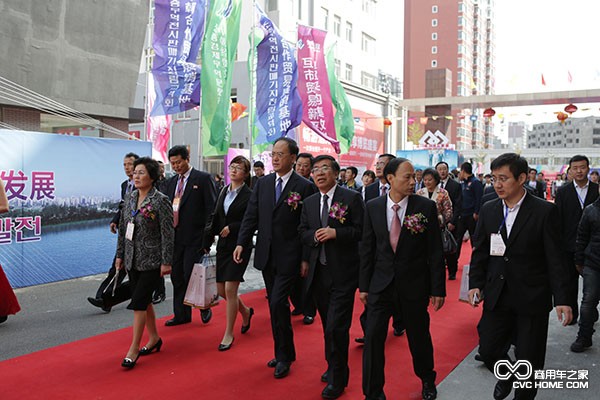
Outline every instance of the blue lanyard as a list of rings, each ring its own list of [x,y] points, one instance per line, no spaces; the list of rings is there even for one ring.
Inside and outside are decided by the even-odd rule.
[[[585,201],[583,200],[579,194],[579,193],[575,187],[576,194],[580,203],[582,210],[584,207]]]
[[[134,211],[135,204],[132,197],[130,204],[131,202],[131,206],[132,212],[131,210],[132,222],[136,216],[140,211],[139,209],[138,209]]]
[[[506,209],[503,220],[498,230],[498,234],[501,234],[501,230],[503,226],[504,226],[509,212],[509,208],[505,205],[504,206]]]

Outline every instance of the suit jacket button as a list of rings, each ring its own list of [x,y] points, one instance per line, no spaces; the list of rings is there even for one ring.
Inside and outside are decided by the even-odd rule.
[[[509,258],[508,257],[504,257],[504,261],[507,262],[509,261]]]
[[[504,280],[504,276],[502,275],[500,275],[500,279],[503,280]]]

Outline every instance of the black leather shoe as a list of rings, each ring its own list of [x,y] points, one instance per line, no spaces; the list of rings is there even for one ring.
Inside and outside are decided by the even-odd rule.
[[[572,352],[579,353],[583,352],[586,349],[592,346],[592,340],[578,336],[576,340],[576,341],[571,344],[570,349]]]
[[[496,384],[494,388],[493,396],[495,400],[501,400],[507,398],[511,392],[512,388],[512,380],[499,380]]]
[[[242,325],[241,328],[241,333],[244,334],[248,332],[250,328],[251,324],[251,321],[254,314],[254,309],[252,308],[249,309],[249,313],[248,324],[246,325]]]
[[[480,354],[478,352],[474,357],[475,360],[480,362],[484,362],[484,360]]]
[[[112,307],[106,306],[105,307],[104,300],[91,297],[89,297],[87,298],[88,302],[96,307],[101,308],[104,312],[108,313],[110,312]]]
[[[338,388],[340,387],[336,388],[336,387],[330,384],[329,384],[323,389],[322,394],[321,394],[323,398],[328,399],[336,399],[341,396],[344,391],[344,387]]]
[[[204,309],[200,311],[201,313],[201,319],[204,324],[206,324],[211,320],[212,316],[212,311],[209,307],[209,309]]]
[[[234,341],[234,339],[232,339],[232,341],[228,344],[226,345],[221,343],[218,347],[218,351],[226,351],[230,349]]]
[[[145,346],[140,349],[139,355],[143,356],[151,354],[155,349],[157,353],[158,352],[159,352],[162,346],[163,342],[161,338],[159,338],[158,342],[149,348]]]
[[[325,382],[324,383],[328,382],[328,371],[325,371],[321,376],[321,382]]]
[[[126,368],[131,369],[134,367],[135,367],[136,363],[140,356],[139,352],[137,356],[135,359],[125,358],[123,360],[121,364],[122,367]]]
[[[364,344],[365,342],[365,338],[364,336],[362,337],[355,338],[355,342],[360,344]]]
[[[274,358],[270,360],[267,364],[268,367],[271,368],[275,368],[277,365],[277,360]]]
[[[396,329],[396,327],[393,332],[393,335],[398,337],[404,335],[406,330],[404,328],[400,329]]]
[[[290,370],[290,367],[291,363],[287,362],[277,362],[276,366],[275,367],[274,376],[276,379],[280,379],[285,377],[289,374]]]
[[[152,304],[156,305],[162,302],[166,299],[166,295],[163,293],[155,293],[152,299]]]
[[[171,318],[173,319],[170,319],[165,322],[165,326],[175,326],[189,323],[192,321],[181,321],[175,319],[175,318]]]
[[[428,381],[423,381],[422,384],[422,399],[425,400],[433,400],[437,398],[437,390],[434,382]]]
[[[314,317],[307,315],[305,315],[303,319],[303,323],[306,325],[310,325],[313,324],[314,320]]]

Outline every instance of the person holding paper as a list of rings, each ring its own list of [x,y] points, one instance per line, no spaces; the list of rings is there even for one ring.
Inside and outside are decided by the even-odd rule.
[[[141,157],[134,162],[134,180],[135,190],[125,197],[119,224],[117,255],[115,266],[118,271],[125,268],[129,277],[131,289],[131,301],[127,308],[134,310],[133,337],[131,345],[121,365],[125,368],[134,368],[140,355],[149,355],[153,350],[160,351],[162,343],[157,331],[155,314],[152,302],[152,294],[158,287],[162,276],[171,273],[174,243],[173,211],[169,199],[154,187],[154,183],[159,177],[159,166],[157,162],[147,157]],[[140,344],[144,328],[148,330],[149,342],[140,350]]]
[[[549,317],[554,302],[559,320],[566,326],[572,319],[572,311],[568,304],[567,286],[568,278],[560,241],[558,211],[556,206],[529,193],[523,186],[527,179],[528,165],[524,158],[514,153],[504,153],[491,163],[492,177],[499,199],[489,201],[482,206],[479,219],[473,240],[473,249],[469,276],[470,280],[469,302],[476,306],[484,295],[483,312],[478,327],[480,338],[479,355],[491,372],[499,360],[508,363],[505,345],[514,339],[516,358],[531,363],[533,370],[541,370],[544,366]],[[497,381],[493,395],[495,399],[503,399],[510,395],[514,374],[510,379]],[[533,399],[537,389],[516,389],[515,399]]]

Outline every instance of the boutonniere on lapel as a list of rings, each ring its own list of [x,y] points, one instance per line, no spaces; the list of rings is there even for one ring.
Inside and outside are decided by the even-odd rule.
[[[428,219],[421,213],[415,213],[417,214],[406,215],[403,222],[403,226],[407,228],[414,236],[414,234],[423,233],[426,229],[426,224],[428,223]]]
[[[153,209],[152,204],[148,203],[140,209],[140,214],[146,219],[154,220],[156,217],[155,213]]]
[[[288,198],[285,200],[288,206],[290,206],[293,210],[297,209],[299,204],[302,204],[301,197],[300,193],[294,192],[289,192]]]
[[[331,206],[329,210],[329,217],[337,220],[342,224],[343,224],[346,218],[348,206],[343,204],[343,203],[336,202],[331,205]]]

